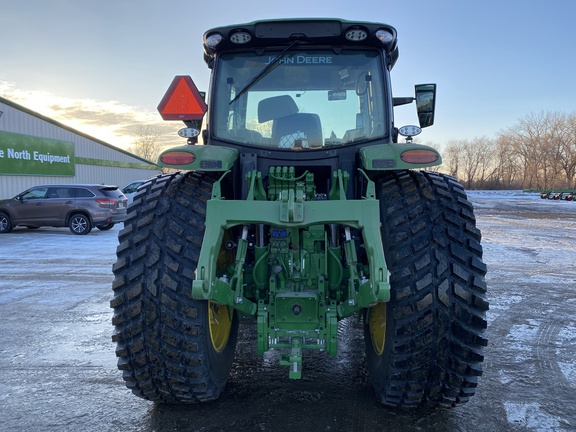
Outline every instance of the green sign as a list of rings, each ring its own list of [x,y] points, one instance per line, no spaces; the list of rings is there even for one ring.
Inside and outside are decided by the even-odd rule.
[[[0,131],[0,174],[13,174],[36,175],[59,176],[75,176],[74,144],[70,142],[24,135]]]

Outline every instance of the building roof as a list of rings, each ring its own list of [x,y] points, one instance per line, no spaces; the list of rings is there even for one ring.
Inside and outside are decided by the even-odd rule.
[[[104,146],[137,159],[145,163],[155,166],[157,164],[117,147],[70,127],[55,120],[38,113],[25,107],[0,96],[0,102],[11,107],[49,123],[90,140]],[[0,110],[0,117],[2,116],[2,112]]]

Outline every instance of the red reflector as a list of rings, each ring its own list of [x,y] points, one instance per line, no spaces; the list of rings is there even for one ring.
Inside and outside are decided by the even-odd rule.
[[[159,105],[158,110],[164,120],[202,120],[207,108],[206,104],[203,99],[193,81],[189,76],[176,76],[170,86]]]
[[[176,152],[172,152],[166,153],[160,156],[160,161],[166,164],[171,165],[187,165],[193,163],[195,160],[195,155],[192,153],[180,151]]]
[[[438,158],[438,154],[436,152],[429,150],[416,149],[414,150],[408,150],[404,152],[400,155],[401,160],[407,163],[418,164],[423,164],[435,162]]]

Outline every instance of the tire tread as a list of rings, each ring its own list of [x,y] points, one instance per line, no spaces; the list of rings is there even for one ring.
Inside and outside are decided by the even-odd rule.
[[[485,316],[487,308],[485,276],[486,267],[482,260],[481,233],[476,227],[472,204],[467,199],[463,187],[451,177],[436,173],[412,171],[399,171],[384,175],[379,182],[383,239],[390,275],[391,293],[385,351],[383,356],[376,358],[370,344],[368,328],[366,334],[369,369],[373,386],[381,403],[398,407],[420,406],[426,404],[453,406],[466,402],[475,393],[483,359],[482,348],[488,343],[483,334],[487,326]]]
[[[136,395],[152,401],[168,403],[193,403],[217,399],[224,386],[233,358],[225,359],[224,373],[216,373],[207,356],[206,301],[192,300],[191,293],[192,281],[202,242],[206,211],[206,202],[210,197],[214,176],[200,173],[174,173],[155,178],[142,186],[129,209],[124,229],[120,231],[116,262],[113,267],[114,279],[113,286],[114,296],[110,303],[114,311],[112,322],[116,328],[112,340],[117,343],[118,369],[122,371],[125,384]],[[230,343],[232,355],[235,343],[234,328]]]

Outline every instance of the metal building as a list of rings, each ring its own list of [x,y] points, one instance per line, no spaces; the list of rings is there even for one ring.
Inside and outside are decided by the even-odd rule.
[[[43,184],[78,183],[89,183],[115,185],[121,187],[135,180],[146,179],[161,173],[160,168],[148,161],[62,124],[23,107],[0,96],[0,199],[10,198],[32,186]]]

